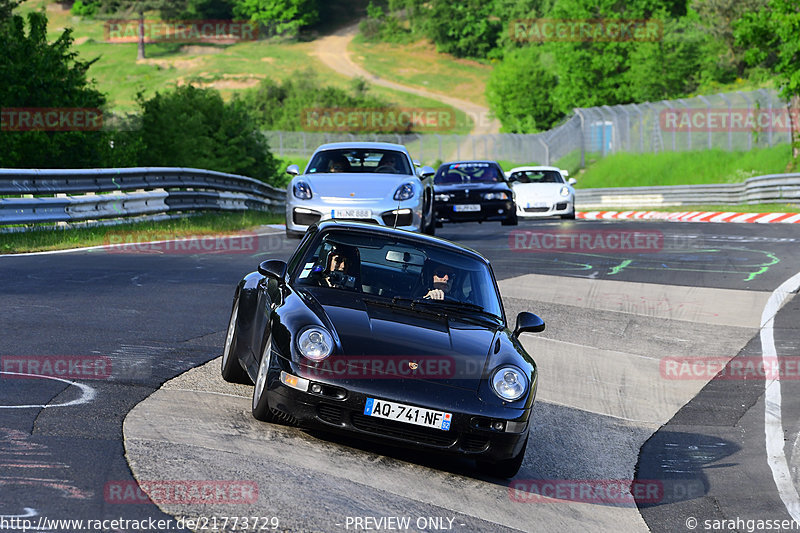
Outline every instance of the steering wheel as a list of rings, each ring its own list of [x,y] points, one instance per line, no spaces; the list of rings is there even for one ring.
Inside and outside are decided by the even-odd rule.
[[[393,166],[389,165],[381,165],[376,168],[375,172],[380,173],[396,173],[396,169]]]

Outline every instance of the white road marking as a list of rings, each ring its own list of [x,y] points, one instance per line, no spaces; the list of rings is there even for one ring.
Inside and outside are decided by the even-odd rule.
[[[0,405],[0,409],[14,409],[37,408],[43,408],[64,407],[88,403],[93,400],[96,395],[96,390],[88,385],[83,384],[56,377],[6,371],[0,371],[0,374],[49,379],[63,382],[75,386],[81,390],[81,396],[78,398],[69,402],[59,404],[19,405]]]
[[[38,516],[38,512],[35,509],[24,507],[25,514],[17,515],[0,515],[0,519],[23,518],[28,518]]]
[[[795,521],[800,521],[800,497],[793,483],[790,473],[784,447],[784,437],[781,408],[781,394],[780,379],[779,374],[774,380],[765,382],[765,430],[767,459],[777,488],[780,496],[789,513]],[[760,338],[762,347],[762,361],[766,368],[771,368],[773,363],[777,366],[778,362],[773,333],[775,315],[789,296],[800,288],[800,272],[783,283],[772,293],[762,313]]]

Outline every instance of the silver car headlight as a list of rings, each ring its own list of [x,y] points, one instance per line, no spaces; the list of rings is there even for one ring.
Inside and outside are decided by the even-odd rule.
[[[509,195],[505,192],[488,192],[483,194],[483,198],[486,200],[507,200]]]
[[[568,187],[564,186],[560,189],[560,195],[564,197],[566,197],[570,195],[570,191]]]
[[[491,377],[491,383],[492,389],[499,398],[506,401],[514,401],[520,398],[526,393],[528,386],[528,378],[519,368],[509,365],[498,368]]]
[[[323,360],[329,356],[332,352],[334,344],[332,336],[326,329],[316,326],[311,326],[302,331],[297,340],[297,345],[300,352],[303,356],[313,361],[318,362]]]
[[[304,181],[299,181],[294,184],[293,189],[293,194],[296,198],[300,199],[307,200],[312,198],[312,192],[310,187],[308,183]]]
[[[401,185],[396,191],[394,195],[394,200],[401,201],[407,200],[413,198],[415,194],[413,184],[409,182]]]

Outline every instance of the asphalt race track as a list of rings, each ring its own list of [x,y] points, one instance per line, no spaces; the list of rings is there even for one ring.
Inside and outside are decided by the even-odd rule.
[[[211,251],[162,245],[0,257],[0,531],[267,530],[292,531],[731,531],[790,530],[789,519],[800,518],[800,499],[795,488],[800,478],[800,364],[800,301],[793,297],[800,282],[800,237],[792,225],[577,221],[525,221],[513,229],[496,223],[445,225],[437,234],[478,250],[491,259],[510,321],[522,309],[538,313],[548,325],[543,334],[523,334],[523,343],[539,364],[540,384],[527,454],[519,474],[511,481],[478,475],[467,460],[434,456],[322,433],[255,421],[250,415],[251,387],[227,385],[219,376],[219,361],[236,281],[266,258],[286,259],[298,241],[286,241],[282,230],[267,229],[247,246]],[[178,497],[175,488],[215,487],[215,499]],[[780,366],[781,374],[759,375],[764,362]],[[59,519],[85,520],[81,526],[50,522]]]

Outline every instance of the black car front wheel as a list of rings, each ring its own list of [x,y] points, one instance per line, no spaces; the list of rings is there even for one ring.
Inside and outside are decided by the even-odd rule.
[[[258,420],[269,422],[273,420],[273,415],[269,406],[266,393],[268,373],[270,363],[272,347],[272,336],[270,335],[266,341],[259,366],[253,394],[252,409],[252,416]]]
[[[514,226],[518,225],[518,218],[516,213],[513,213],[513,214],[502,221],[502,225],[505,226]]]
[[[239,306],[239,297],[237,296],[234,301],[222,355],[221,372],[222,378],[226,381],[231,383],[246,384],[252,383],[248,376],[239,363],[235,353],[238,337],[238,330],[237,325]]]
[[[509,459],[493,463],[477,460],[476,463],[478,471],[486,475],[506,479],[513,478],[518,472],[523,462],[528,442],[528,436],[526,436],[525,441],[519,453],[515,456]]]

